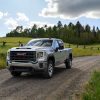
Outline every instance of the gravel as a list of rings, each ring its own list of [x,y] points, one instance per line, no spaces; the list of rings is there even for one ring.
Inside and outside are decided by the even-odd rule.
[[[79,93],[82,92],[84,84],[89,80],[92,71],[99,68],[100,66],[100,56],[93,56],[89,57],[82,57],[74,58],[73,63],[72,69],[65,69],[65,65],[63,64],[59,66],[55,69],[55,72],[53,78],[49,79],[45,79],[41,74],[33,73],[35,74],[24,74],[19,77],[16,78],[12,77],[7,69],[0,70],[0,100],[76,100],[74,99],[78,100],[79,98]]]

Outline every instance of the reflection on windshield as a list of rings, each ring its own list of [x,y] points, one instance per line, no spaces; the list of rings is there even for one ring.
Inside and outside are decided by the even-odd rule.
[[[44,47],[51,47],[52,46],[52,42],[54,41],[51,40],[32,40],[34,41],[30,41],[27,45],[26,43],[26,46],[38,46],[41,47],[39,46]]]

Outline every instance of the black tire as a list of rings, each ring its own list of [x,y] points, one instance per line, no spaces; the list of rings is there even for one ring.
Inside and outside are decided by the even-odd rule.
[[[21,75],[21,72],[17,72],[13,71],[11,73],[12,76],[17,77]]]
[[[47,67],[44,71],[44,77],[47,78],[52,78],[54,71],[54,65],[52,60],[49,60],[47,66]]]
[[[71,69],[72,65],[72,60],[71,59],[67,59],[65,63],[66,69]]]

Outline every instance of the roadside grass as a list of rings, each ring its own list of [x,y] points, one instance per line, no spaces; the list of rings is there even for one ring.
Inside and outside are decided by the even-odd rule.
[[[100,50],[94,49],[93,50],[89,49],[77,48],[73,48],[73,56],[76,57],[89,56],[95,56],[100,55]]]
[[[0,58],[0,69],[2,69],[6,67],[5,59]]]
[[[82,100],[100,100],[100,71],[95,71],[93,74],[91,79],[88,83],[85,88],[85,90],[82,97]]]
[[[0,38],[0,68],[5,68],[6,62],[5,58],[6,60],[6,54],[7,50],[13,47],[18,47],[19,45],[19,41],[25,44],[30,40],[33,38],[28,38],[18,37],[14,38],[16,37],[6,37],[8,38],[4,37],[6,38]],[[96,49],[98,48],[94,49],[91,49],[91,47],[100,47],[100,45],[98,44],[90,45],[86,45],[85,50],[83,45],[79,45],[77,49],[77,45],[75,45],[71,44],[70,46],[73,50],[73,55],[74,57],[87,56],[100,55],[100,50]],[[4,46],[2,44],[3,40],[4,41],[8,43]],[[69,44],[65,43],[65,47],[69,47]]]
[[[85,49],[84,46],[85,45],[79,45],[77,48],[77,45],[70,44],[71,49],[72,47],[73,56],[75,57],[88,56],[95,56],[100,55],[100,50],[98,50],[98,47],[100,47],[100,44],[86,45]],[[65,43],[65,47],[69,47],[69,44]],[[94,48],[93,49],[93,47],[94,47]]]

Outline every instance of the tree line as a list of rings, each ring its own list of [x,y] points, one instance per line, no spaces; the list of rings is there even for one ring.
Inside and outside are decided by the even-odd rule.
[[[59,38],[63,40],[63,41],[67,43],[80,44],[85,44],[100,43],[100,31],[98,27],[93,26],[93,28],[91,28],[88,24],[84,26],[83,26],[78,20],[76,24],[71,23],[71,22],[67,25],[65,24],[64,26],[61,21],[58,21],[57,25],[51,26],[44,25],[43,27],[38,27],[35,23],[32,28],[29,28],[23,29],[23,26],[17,26],[16,29],[15,29],[10,32],[6,34],[6,37],[25,37],[40,38]]]

